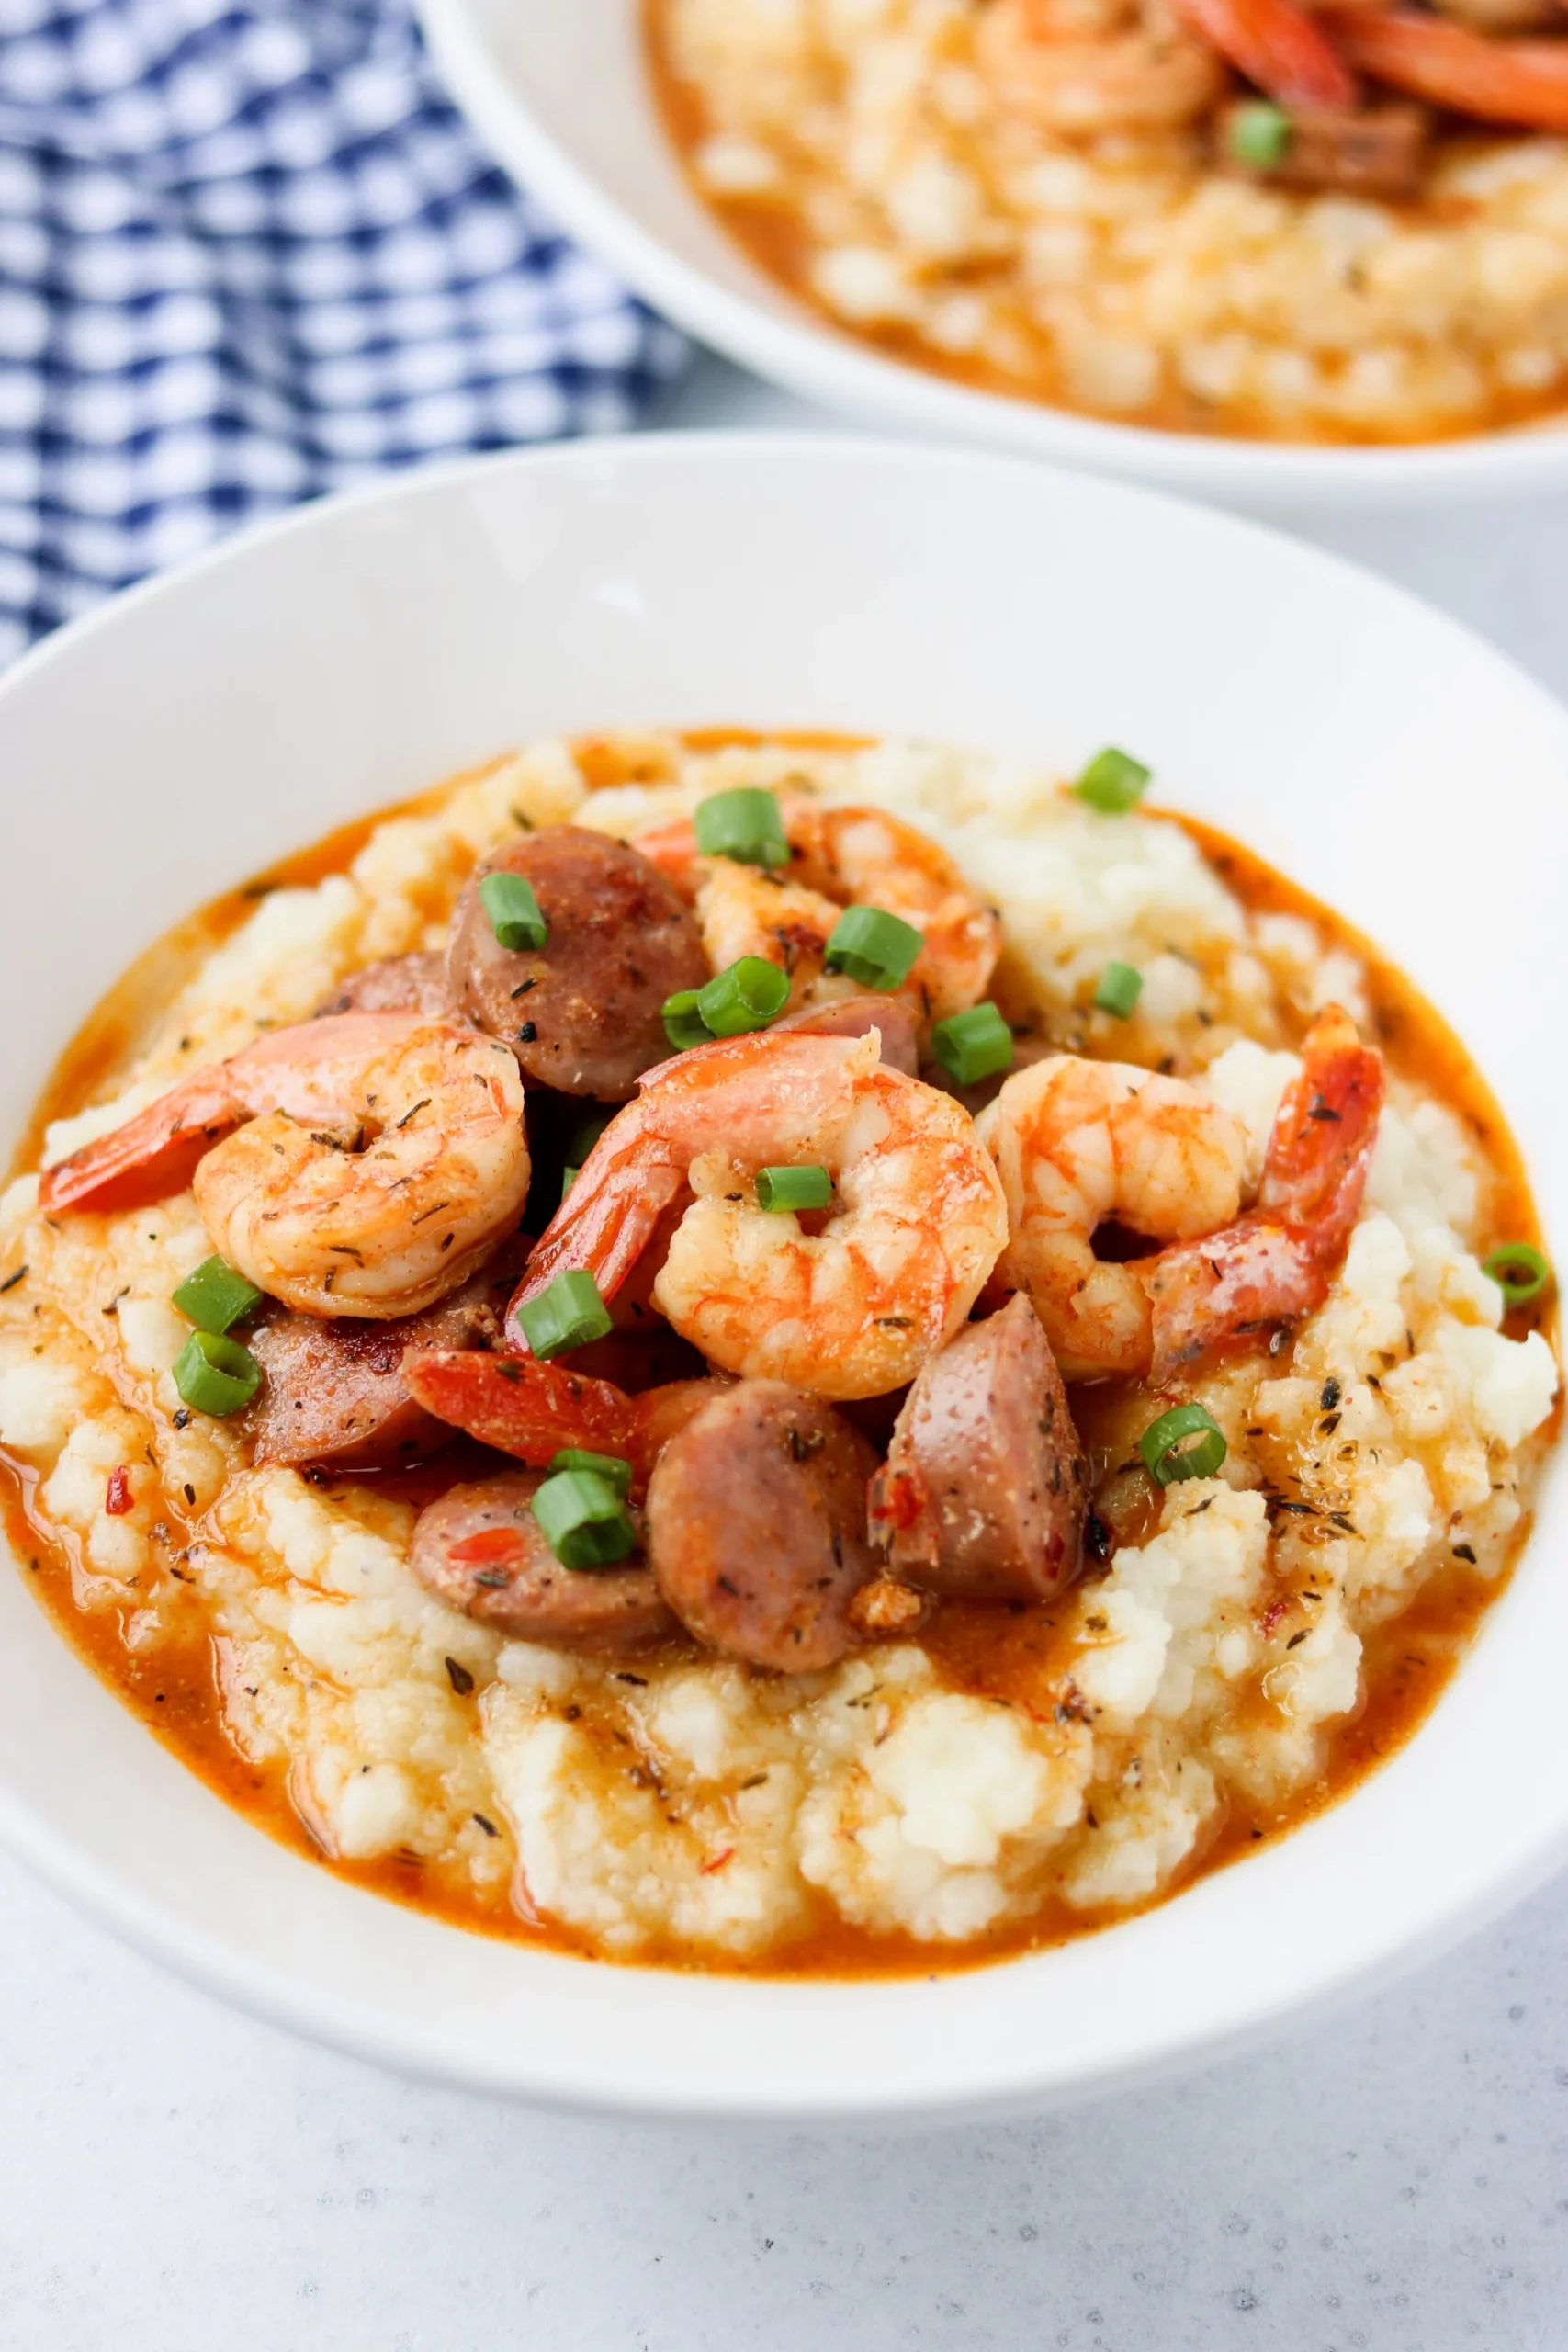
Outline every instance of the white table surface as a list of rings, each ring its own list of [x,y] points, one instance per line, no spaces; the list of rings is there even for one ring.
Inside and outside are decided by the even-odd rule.
[[[1394,1989],[1252,2058],[1039,2122],[888,2139],[814,2139],[575,2122],[402,2083],[234,2016],[132,1955],[0,1859],[0,2347],[9,2352],[838,2352],[998,2346],[1020,2352],[1556,2352],[1568,2346],[1568,1879]],[[1407,517],[1313,517],[1312,537],[1373,566],[1462,617],[1568,695],[1568,501]],[[818,426],[831,420],[706,360],[671,401],[671,423]]]

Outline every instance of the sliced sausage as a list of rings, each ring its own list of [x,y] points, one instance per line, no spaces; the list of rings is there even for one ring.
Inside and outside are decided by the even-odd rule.
[[[655,1577],[674,1612],[701,1641],[729,1655],[784,1671],[811,1671],[834,1663],[856,1639],[849,1611],[856,1592],[877,1574],[878,1563],[864,1532],[866,1486],[876,1458],[868,1442],[826,1403],[780,1382],[748,1380],[717,1394],[663,1445],[649,1482],[647,1502],[648,1546]]]
[[[667,880],[639,853],[594,831],[559,826],[513,842],[478,866],[454,910],[446,960],[450,989],[464,1015],[513,1046],[526,1081],[574,1095],[615,1102],[631,1096],[639,1074],[671,1055],[660,1010],[668,995],[704,985],[711,974],[694,917]],[[484,876],[496,872],[519,875],[531,883],[549,934],[539,951],[512,951],[499,944],[479,894]]]
[[[330,999],[318,1007],[318,1016],[353,1012],[413,1012],[427,1018],[453,1021],[457,1013],[446,974],[445,956],[434,952],[410,954],[376,962],[349,976]]]
[[[1227,164],[1271,185],[1371,196],[1411,196],[1419,191],[1428,163],[1431,117],[1418,105],[1395,102],[1345,113],[1304,112],[1292,116],[1290,137],[1278,163],[1249,168],[1235,163],[1232,134],[1241,106],[1225,109],[1217,125],[1218,152]]]
[[[1079,1572],[1089,1476],[1058,1368],[1032,1304],[1020,1294],[998,1314],[965,1328],[923,1367],[898,1418],[887,1462],[872,1488],[872,1526],[887,1544],[890,1567],[903,1580],[942,1595],[988,1600],[1046,1600],[1063,1590]]]
[[[685,1378],[651,1387],[633,1399],[626,1451],[633,1464],[637,1487],[645,1487],[663,1451],[713,1399],[728,1392],[736,1384],[728,1376]]]
[[[412,1538],[410,1565],[422,1584],[448,1605],[507,1635],[588,1651],[616,1651],[641,1647],[681,1632],[646,1565],[638,1561],[604,1570],[569,1570],[557,1560],[529,1506],[544,1479],[540,1472],[511,1471],[453,1487],[421,1513]]]
[[[881,1059],[884,1065],[912,1077],[918,1075],[919,1015],[913,1004],[906,1000],[880,994],[861,994],[826,1001],[803,1007],[771,1024],[771,1034],[796,1033],[858,1037],[875,1028],[881,1035]]]
[[[446,1300],[418,1315],[381,1323],[346,1317],[327,1320],[282,1311],[247,1334],[246,1343],[264,1371],[263,1385],[244,1418],[258,1464],[330,1463],[342,1471],[406,1466],[434,1454],[455,1436],[454,1428],[415,1402],[401,1369],[406,1349],[481,1349],[496,1342],[517,1253],[506,1253]]]

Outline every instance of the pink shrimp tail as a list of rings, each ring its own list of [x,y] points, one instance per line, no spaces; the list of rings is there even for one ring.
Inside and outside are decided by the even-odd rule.
[[[92,1141],[44,1173],[39,1199],[46,1214],[70,1210],[118,1211],[160,1199],[185,1189],[208,1149],[245,1121],[271,1109],[329,1125],[338,1114],[344,1068],[394,1045],[423,1023],[416,1015],[350,1012],[271,1031],[223,1063],[198,1070],[120,1126]]]
[[[48,1215],[72,1210],[117,1211],[141,1205],[185,1190],[208,1150],[250,1114],[221,1067],[197,1074],[187,1083],[159,1099],[119,1127],[92,1141],[45,1172],[39,1185],[39,1206]]]
[[[1289,0],[1177,0],[1177,13],[1186,25],[1283,107],[1302,111],[1348,112],[1358,100],[1355,78],[1334,44],[1309,12]]]
[[[507,1343],[520,1354],[529,1354],[529,1344],[519,1317],[521,1308],[541,1295],[560,1273],[581,1270],[593,1273],[602,1297],[608,1304],[630,1274],[665,1213],[685,1187],[684,1170],[661,1159],[629,1154],[597,1169],[605,1137],[584,1164],[569,1194],[532,1253],[508,1310],[505,1327]]]
[[[1303,1068],[1283,1095],[1271,1133],[1255,1207],[1228,1228],[1161,1252],[1149,1273],[1154,1378],[1224,1340],[1303,1316],[1322,1303],[1359,1214],[1377,1134],[1384,1089],[1382,1055],[1361,1045],[1351,1018],[1337,1006],[1321,1012],[1303,1042]]]

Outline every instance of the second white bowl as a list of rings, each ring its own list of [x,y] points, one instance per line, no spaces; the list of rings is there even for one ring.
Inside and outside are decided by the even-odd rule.
[[[416,0],[433,51],[453,95],[503,165],[654,306],[705,343],[789,390],[891,427],[1046,458],[1234,503],[1285,512],[1324,503],[1377,506],[1542,489],[1568,483],[1568,425],[1548,424],[1403,448],[1301,447],[1163,432],[1100,421],[966,387],[878,354],[792,297],[751,263],[688,187],[659,117],[645,64],[637,0]]]

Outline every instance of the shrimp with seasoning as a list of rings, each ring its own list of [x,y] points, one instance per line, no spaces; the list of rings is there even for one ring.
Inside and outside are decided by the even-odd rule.
[[[787,872],[778,875],[724,857],[702,857],[690,821],[641,835],[635,846],[694,902],[705,952],[716,971],[747,955],[765,958],[791,975],[790,1009],[856,992],[858,983],[823,969],[827,942],[846,905],[870,906],[897,915],[922,934],[924,944],[899,993],[930,1023],[969,1008],[985,995],[1000,950],[1001,919],[976,893],[949,855],[916,828],[874,807],[822,805],[797,796],[780,796],[779,809],[791,855]]]
[[[1010,1209],[1010,1242],[998,1271],[1001,1282],[1031,1298],[1066,1377],[1083,1378],[1146,1372],[1152,1353],[1150,1310],[1143,1261],[1113,1262],[1097,1257],[1093,1238],[1102,1226],[1114,1225],[1158,1241],[1188,1240],[1211,1233],[1237,1216],[1247,1160],[1247,1136],[1239,1120],[1185,1083],[1136,1067],[1064,1055],[1043,1061],[1011,1077],[976,1125],[998,1165]]]
[[[509,1320],[509,1334],[525,1346],[516,1311],[570,1268],[593,1272],[603,1296],[611,1299],[648,1246],[667,1210],[687,1199],[652,1288],[653,1305],[715,1365],[742,1376],[782,1380],[818,1396],[846,1399],[882,1395],[906,1383],[964,1322],[1008,1239],[1002,1184],[965,1112],[949,1098],[881,1062],[875,1030],[859,1038],[758,1033],[694,1049],[645,1077],[642,1094],[606,1128],[531,1259]],[[761,1169],[807,1163],[827,1169],[834,1193],[818,1231],[806,1230],[794,1214],[759,1208],[754,1180]]]
[[[531,1175],[521,1080],[510,1048],[466,1026],[400,1013],[346,1012],[270,1033],[223,1063],[197,1071],[130,1121],[46,1171],[39,1196],[46,1212],[118,1209],[193,1186],[198,1211],[218,1252],[257,1287],[301,1314],[391,1319],[420,1311],[459,1286],[517,1225]]]
[[[1009,1203],[1012,1238],[997,1272],[1001,1282],[1028,1295],[1068,1378],[1162,1375],[1174,1365],[1248,1329],[1303,1314],[1321,1302],[1358,1214],[1382,1105],[1382,1062],[1337,1007],[1318,1016],[1303,1045],[1303,1070],[1287,1090],[1272,1129],[1256,1204],[1241,1214],[1248,1141],[1239,1120],[1189,1084],[1131,1067],[1061,1056],[1017,1074],[976,1124],[998,1160]],[[1152,1255],[1117,1261],[1096,1255],[1095,1235],[1107,1225],[1168,1246]]]
[[[1177,128],[1196,120],[1224,94],[1227,79],[1223,61],[1206,40],[1192,38],[1159,0],[996,0],[982,17],[976,36],[976,60],[1001,109],[1025,117],[1051,133],[1072,136]]]

